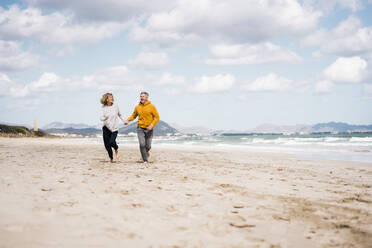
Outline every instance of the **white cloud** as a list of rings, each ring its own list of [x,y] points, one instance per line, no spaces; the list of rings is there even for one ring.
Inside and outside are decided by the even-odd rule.
[[[342,8],[347,8],[353,11],[356,11],[362,9],[363,7],[362,1],[358,0],[330,0],[332,1],[326,0],[328,1],[321,1],[325,4],[329,4],[338,5]]]
[[[338,8],[343,9],[349,9],[354,12],[363,8],[363,5],[361,0],[325,0],[327,1],[321,0],[304,0],[305,6],[307,6],[319,9],[323,12],[330,12]]]
[[[69,45],[64,45],[66,46],[58,46],[54,47],[50,50],[50,54],[51,54],[58,57],[70,56],[75,54],[75,50],[73,46]]]
[[[315,86],[315,92],[322,93],[327,93],[331,92],[332,88],[333,90],[334,84],[332,81],[326,80],[321,80],[317,82]]]
[[[184,76],[174,75],[168,72],[165,72],[159,76],[154,76],[138,75],[132,72],[125,66],[115,66],[113,67],[105,68],[90,74],[84,75],[73,75],[69,77],[63,77],[53,72],[45,72],[36,80],[23,85],[10,79],[6,74],[0,73],[0,96],[8,96],[18,98],[33,97],[42,94],[48,94],[54,92],[70,92],[93,91],[102,91],[102,92],[122,90],[143,90],[143,86],[141,83],[145,81],[163,87],[166,93],[171,94],[177,94],[184,90],[187,81]]]
[[[73,13],[76,18],[79,19],[101,21],[126,21],[139,16],[157,11],[168,9],[174,6],[176,1],[172,0],[154,0],[150,1],[146,0],[104,0],[106,1],[98,0],[78,0],[80,1],[72,0],[26,0],[30,5],[47,9],[60,11],[63,10]]]
[[[140,52],[135,59],[131,60],[128,61],[128,64],[135,67],[140,68],[147,70],[153,70],[160,69],[166,67],[169,63],[169,58],[167,54],[163,52],[156,53],[150,52]]]
[[[320,46],[319,50],[315,54],[321,55],[324,54],[331,54],[341,56],[349,56],[362,55],[367,54],[372,52],[372,27],[363,27],[361,22],[356,16],[351,16],[343,21],[335,28],[331,30],[320,29],[316,31],[312,34],[302,39],[301,44],[305,46]]]
[[[10,88],[15,84],[12,81],[6,74],[0,73],[0,96],[4,95],[8,95]]]
[[[131,33],[132,40],[139,42],[154,42],[160,45],[170,45],[176,43],[182,43],[186,44],[191,42],[202,41],[206,39],[217,41],[233,41],[233,43],[245,43],[251,41],[255,42],[260,41],[274,37],[302,34],[316,27],[318,19],[322,14],[318,11],[313,11],[304,7],[296,0],[264,0],[260,1],[252,0],[232,0],[227,2],[222,0],[209,0],[193,1],[181,0],[176,2],[176,6],[170,10],[152,13],[145,23],[136,27]]]
[[[30,98],[18,99],[10,104],[8,104],[7,103],[6,108],[12,111],[28,111],[33,110],[38,108],[41,103],[41,99],[36,97],[32,97]]]
[[[337,58],[337,60],[325,69],[323,73],[325,78],[331,81],[336,82],[357,83],[362,81],[366,78],[367,74],[367,61],[361,58],[356,56],[357,57],[344,58],[346,57]]]
[[[28,52],[22,51],[21,47],[21,43],[13,41],[8,41],[0,40],[0,71],[18,71],[28,69],[38,65],[40,57],[37,55]]]
[[[191,91],[199,93],[204,93],[221,92],[226,91],[232,88],[232,87],[235,83],[235,78],[233,75],[229,74],[218,74],[214,76],[203,76],[198,79],[197,80],[195,84],[190,88],[190,92]]]
[[[170,95],[177,95],[181,93],[182,92],[181,89],[175,88],[165,88],[164,91],[165,94]]]
[[[257,92],[280,92],[289,91],[294,89],[294,81],[283,77],[281,77],[273,73],[258,78],[252,81],[249,81],[245,83],[242,87],[242,89],[246,91]]]
[[[352,57],[339,57],[331,64],[326,68],[325,68],[314,86],[315,92],[322,93],[331,93],[337,83],[364,83],[364,88],[367,89],[367,81],[371,79],[372,74],[369,69],[371,65],[370,65],[369,61],[357,56]]]
[[[239,65],[243,65],[258,64],[279,62],[296,63],[301,62],[301,57],[295,53],[287,49],[280,47],[269,42],[262,42],[264,43],[252,44],[221,45],[212,46],[211,51],[212,57],[206,60],[205,63],[211,65],[228,65],[232,66]]]
[[[154,84],[159,85],[181,85],[186,83],[186,78],[182,76],[172,75],[172,74],[168,72],[164,72],[158,79],[155,79]]]
[[[322,44],[328,35],[327,30],[323,29],[319,29],[308,35],[302,38],[300,42],[302,46],[318,46]]]
[[[94,43],[106,38],[112,37],[129,27],[133,27],[130,33],[131,39],[138,42],[153,43],[163,46],[178,44],[191,44],[208,39],[216,41],[233,41],[233,43],[245,43],[249,41],[259,41],[273,37],[301,34],[312,29],[316,26],[321,13],[304,7],[296,0],[265,0],[258,2],[254,0],[233,0],[228,3],[222,0],[205,0],[194,2],[183,0],[176,1],[164,0],[149,1],[109,0],[105,2],[95,0],[67,1],[47,0],[27,0],[30,6],[22,9],[16,5],[11,5],[8,10],[0,7],[0,36],[9,40],[31,38],[46,43],[62,44],[85,43]],[[45,10],[44,14],[39,7]]]
[[[85,91],[102,91],[125,90],[138,90],[142,88],[142,85],[138,83],[138,78],[129,71],[127,67],[123,66],[117,66],[104,69],[91,74],[81,76],[61,77],[52,72],[46,72],[41,75],[40,79],[27,84],[23,86],[15,85],[9,88],[8,94],[13,97],[22,97],[39,94],[40,93],[61,92],[76,91],[74,92]]]
[[[10,40],[26,38],[30,38],[38,40],[45,43],[57,43],[61,44],[82,43],[94,43],[103,39],[112,37],[122,31],[126,26],[126,24],[115,22],[96,22],[92,21],[88,22],[77,22],[72,15],[64,15],[58,12],[43,15],[40,9],[29,7],[25,9],[20,9],[17,5],[13,5],[7,10],[0,7],[0,36],[4,39]]]
[[[137,25],[131,30],[130,35],[131,40],[135,42],[154,44],[156,44],[161,47],[176,46],[176,45],[181,46],[187,46],[195,44],[203,40],[198,35],[194,34],[187,34],[175,32],[164,30],[160,30],[155,32],[149,29],[147,29]]]

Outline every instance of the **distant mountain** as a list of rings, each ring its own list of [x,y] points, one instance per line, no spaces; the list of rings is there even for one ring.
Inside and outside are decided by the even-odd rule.
[[[224,130],[220,129],[222,130],[212,130],[210,134],[211,135],[219,135],[227,133],[231,134],[246,133],[249,131],[236,130],[234,129]]]
[[[154,128],[154,135],[161,135],[174,134],[179,133],[175,128],[171,126],[167,123],[161,120],[159,120],[159,121],[155,127]],[[137,122],[133,122],[126,126],[125,126],[119,129],[119,133],[122,134],[136,133],[137,126]]]
[[[77,124],[57,122],[53,122],[43,127],[43,131],[48,133],[61,134],[70,134],[89,135],[93,135],[102,133],[102,128],[101,130],[102,125],[91,126],[84,124]],[[179,132],[174,128],[165,122],[161,120],[157,123],[154,129],[154,135],[160,135],[175,134]],[[119,128],[119,134],[123,134],[136,133],[137,122],[134,122],[129,125]]]
[[[330,122],[326,123],[319,123],[312,126],[312,131],[315,132],[351,132],[351,131],[355,132],[359,132],[372,131],[372,125],[351,125],[346,123],[340,122]]]
[[[52,122],[42,127],[42,129],[64,129],[71,128],[78,129],[91,128],[94,127],[83,123],[73,124],[75,123],[70,123],[56,122]]]
[[[59,134],[74,134],[85,135],[89,135],[98,134],[102,132],[102,130],[101,129],[93,128],[72,128],[68,127],[70,128],[54,128],[44,129],[42,130],[48,133]]]
[[[372,125],[352,125],[342,122],[329,122],[327,123],[320,123],[312,125],[303,124],[291,125],[284,125],[264,124],[260,125],[255,128],[249,130],[241,131],[221,131],[217,134],[221,134],[232,133],[230,134],[239,133],[249,133],[266,134],[264,133],[271,134],[299,134],[322,133],[326,133],[328,132],[333,133],[356,132],[372,132]]]
[[[322,133],[326,133],[328,132],[333,133],[356,132],[372,132],[372,125],[353,125],[342,122],[337,122],[319,123],[312,125],[307,124],[287,125],[262,124],[252,129],[246,130],[213,130],[200,126],[186,127],[175,124],[169,124],[161,120],[155,127],[154,134],[157,135],[163,135],[180,133],[189,134],[214,135],[235,134],[233,135],[242,134],[299,134]],[[89,125],[82,123],[75,124],[71,123],[53,122],[45,126],[40,130],[49,133],[63,133],[72,134],[91,135],[100,134],[102,131],[101,124],[93,125]],[[121,122],[121,126],[118,133],[123,134],[136,133],[136,128],[137,122],[132,122],[129,126],[124,126]]]
[[[213,129],[208,128],[201,126],[184,126],[173,123],[170,123],[170,125],[176,129],[181,133],[186,134],[198,134],[207,135],[212,133],[213,131]]]
[[[282,125],[266,124],[262,124],[256,127],[256,128],[245,131],[245,132],[252,133],[310,133],[312,129],[312,125],[301,124],[293,125]]]

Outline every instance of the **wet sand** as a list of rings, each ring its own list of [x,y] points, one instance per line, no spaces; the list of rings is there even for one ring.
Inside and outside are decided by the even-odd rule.
[[[0,247],[273,247],[372,247],[372,164],[308,159],[282,154],[203,150],[188,150],[154,147],[147,167],[140,163],[139,148],[132,146],[120,146],[121,158],[117,163],[109,164],[103,145],[76,142],[71,139],[23,138],[0,138]]]

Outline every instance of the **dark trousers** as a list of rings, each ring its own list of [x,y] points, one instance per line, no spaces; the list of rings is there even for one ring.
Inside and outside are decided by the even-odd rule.
[[[118,145],[116,143],[116,139],[118,132],[118,131],[111,132],[106,126],[103,126],[102,131],[103,129],[103,138],[104,144],[110,158],[111,159],[113,159],[113,153],[112,149],[113,147],[116,151],[118,149]]]
[[[151,149],[151,145],[153,134],[153,130],[150,131],[145,128],[137,127],[137,134],[139,142],[140,150],[143,161],[148,161],[147,154],[147,152]]]

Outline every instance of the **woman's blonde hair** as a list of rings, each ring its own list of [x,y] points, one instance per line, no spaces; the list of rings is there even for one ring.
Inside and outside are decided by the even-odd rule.
[[[113,97],[112,93],[105,93],[101,98],[100,102],[102,102],[100,103],[106,106],[107,104],[108,97],[111,96]]]

